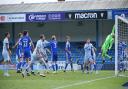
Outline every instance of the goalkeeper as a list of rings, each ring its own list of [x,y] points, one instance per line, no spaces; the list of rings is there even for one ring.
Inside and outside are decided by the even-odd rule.
[[[112,57],[107,54],[108,50],[110,50],[111,49],[114,42],[114,39],[115,29],[113,25],[112,33],[107,36],[104,43],[103,42],[102,49],[101,47],[102,52],[103,64],[105,61],[106,56],[107,57],[112,61]]]

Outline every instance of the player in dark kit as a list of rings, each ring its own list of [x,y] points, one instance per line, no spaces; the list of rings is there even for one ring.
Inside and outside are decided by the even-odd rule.
[[[54,72],[52,73],[56,73],[58,69],[57,60],[58,60],[57,49],[57,42],[55,34],[54,36],[53,34],[52,39],[50,43],[51,47],[51,55],[52,63],[52,67]]]
[[[15,47],[14,45],[13,48],[18,47],[16,48],[16,52],[17,66],[17,73],[21,73],[21,71],[22,59],[23,55],[22,54],[22,46],[21,39],[23,35],[24,34],[20,33],[18,34],[19,38],[16,44],[15,43]]]
[[[31,56],[30,51],[31,53],[31,44],[33,49],[34,47],[33,43],[27,31],[24,31],[23,33],[23,37],[21,39],[22,47],[23,51],[23,55],[24,61],[27,63],[23,63],[23,67],[24,65],[22,73],[23,77],[24,77],[27,72],[28,77],[29,75],[29,70],[28,70]]]

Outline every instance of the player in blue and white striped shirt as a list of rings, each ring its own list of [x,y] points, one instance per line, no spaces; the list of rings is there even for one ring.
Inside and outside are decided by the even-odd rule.
[[[90,67],[92,64],[93,66],[93,60],[94,62],[93,58],[95,54],[93,53],[95,53],[94,50],[94,46],[90,43],[90,39],[87,39],[86,44],[85,42],[84,48],[85,54],[84,59],[83,72],[84,72],[86,68],[86,73],[89,73]],[[92,72],[92,67],[91,70]]]
[[[66,56],[66,62],[64,72],[66,72],[66,69],[68,65],[69,63],[71,67],[72,72],[73,70],[73,66],[71,54],[71,48],[70,41],[70,37],[68,35],[66,38],[65,50]]]

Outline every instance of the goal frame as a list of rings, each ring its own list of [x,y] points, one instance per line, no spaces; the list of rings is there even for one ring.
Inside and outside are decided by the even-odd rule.
[[[128,24],[128,20],[127,20],[124,18],[120,16],[116,15],[115,18],[115,76],[118,76],[118,19],[119,19]]]

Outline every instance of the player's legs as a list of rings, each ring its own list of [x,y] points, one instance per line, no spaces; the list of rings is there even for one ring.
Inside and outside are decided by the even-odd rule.
[[[28,65],[29,64],[26,65],[25,63],[25,69],[22,73],[22,76],[25,77],[26,75],[27,74],[28,76],[27,72],[28,74],[31,70],[31,74],[34,75],[35,75],[35,71],[34,71],[32,66],[35,64],[36,64],[37,61],[39,61],[39,59],[36,54],[33,53],[31,56],[31,61],[28,59],[26,60],[30,62],[26,62],[30,64]]]
[[[57,61],[52,61],[52,67],[54,72],[52,73],[56,73],[58,69]]]
[[[66,62],[64,72],[66,72],[66,69],[68,65],[69,63],[71,67],[71,71],[75,70],[73,68],[73,66],[72,59],[70,54],[66,53]]]
[[[35,75],[35,72],[33,66],[33,65],[38,63],[36,62],[40,60],[39,59],[35,53],[34,52],[31,56],[30,68],[32,76],[33,75]]]
[[[93,59],[93,69],[97,75],[97,67],[96,63],[96,59],[97,58]]]
[[[44,58],[45,61],[47,63],[44,65],[47,73],[48,73],[49,67],[48,62],[48,58],[47,54],[43,54],[45,55]]]
[[[91,74],[93,72],[94,66],[94,61],[91,57],[89,60],[89,65],[90,69],[89,67]]]
[[[46,64],[45,66],[47,74],[48,72],[49,74],[49,67],[48,60],[49,59],[45,60]]]
[[[65,73],[69,62],[68,58],[68,54],[66,52],[66,58],[64,71]]]
[[[84,73],[86,69],[86,73],[89,73],[89,60],[85,55],[84,59],[83,70],[82,72]]]
[[[44,58],[39,58],[39,62],[43,67],[45,65],[46,67],[47,64]],[[43,70],[40,70],[39,72],[40,76],[45,77],[47,75],[45,75]]]
[[[37,62],[40,63],[40,65],[47,67],[47,63],[46,63],[46,60],[44,59],[44,57],[41,56],[41,57],[37,56],[36,54],[33,53],[32,55],[32,59],[31,58],[30,69],[33,64],[37,64]],[[44,75],[44,71],[41,70],[38,70],[38,73],[40,74],[40,76],[42,76],[45,77],[45,75]],[[34,75],[35,75],[34,71],[31,72]],[[39,69],[39,68],[38,68]],[[32,70],[32,69],[31,70]]]
[[[31,56],[30,54],[30,50],[24,50],[24,59],[26,62],[23,66],[23,70],[22,75],[27,73],[27,76],[30,76],[29,71],[30,73],[30,62],[31,64],[30,60]]]
[[[57,61],[58,57],[57,54],[53,54],[52,57],[52,66],[54,73],[56,73],[58,69]]]
[[[74,71],[72,59],[70,59],[71,61],[70,60],[71,71]]]
[[[30,68],[31,74],[35,75],[34,69],[33,66],[35,63],[36,62],[32,61],[30,63]]]
[[[124,59],[123,63],[124,67],[123,65],[123,70],[125,73],[127,66],[126,68],[127,63]]]
[[[33,74],[34,68],[34,64],[36,63],[32,63],[30,67],[31,71],[31,74]],[[32,59],[32,55],[33,55],[32,51],[30,51],[30,59],[29,60],[31,64]]]
[[[2,54],[2,55],[4,59],[4,76],[8,76],[6,77],[10,76],[8,72],[9,65],[10,57],[7,51],[3,51]]]
[[[85,70],[88,75],[89,71],[89,61],[85,61],[87,62],[84,62],[83,67],[83,71],[82,71],[84,74]]]
[[[8,76],[7,77],[11,75],[8,73],[9,65],[9,61],[4,61],[4,76]]]
[[[96,54],[93,54],[93,69],[97,74],[96,62]]]
[[[26,68],[27,76],[30,76],[30,70],[31,72],[30,67],[30,62],[31,64],[30,58],[27,58],[26,61]]]
[[[119,65],[119,72],[122,72],[123,70],[123,60],[120,60]]]
[[[30,74],[30,61],[27,60],[29,59],[24,59],[22,63],[22,75],[23,77],[27,75],[28,76],[30,76],[29,72]]]
[[[23,59],[22,56],[21,50],[17,50],[17,56],[16,54],[18,64],[17,62],[17,73],[21,73],[21,71],[22,59]]]
[[[104,64],[105,60],[106,57],[110,59],[111,61],[112,59],[112,57],[107,54],[108,50],[107,47],[106,49],[102,49],[102,54],[103,62]]]
[[[18,55],[16,53],[16,71],[20,70],[19,69],[19,64],[18,66],[19,62]]]
[[[22,67],[21,69],[22,63],[22,58],[19,58],[19,60],[17,64],[17,73],[21,73],[21,71]]]

